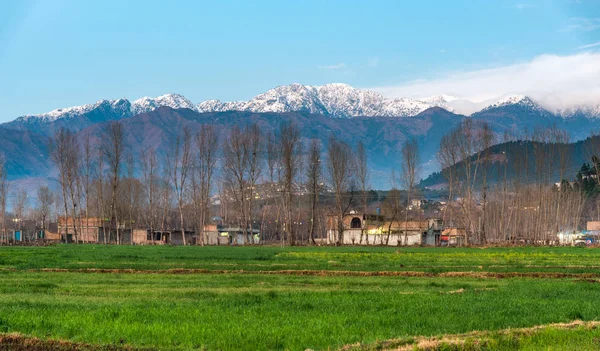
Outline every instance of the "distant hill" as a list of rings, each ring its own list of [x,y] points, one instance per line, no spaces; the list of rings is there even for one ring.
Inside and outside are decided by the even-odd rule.
[[[533,182],[537,179],[538,171],[549,181],[556,182],[560,181],[561,172],[565,172],[563,179],[574,180],[577,173],[583,164],[591,162],[591,157],[594,153],[594,149],[600,145],[600,137],[594,137],[572,143],[561,145],[560,151],[555,144],[540,143],[531,141],[513,141],[495,145],[484,151],[479,155],[474,155],[467,161],[472,162],[478,158],[483,159],[486,154],[489,160],[487,164],[487,184],[493,184],[506,179],[510,181],[518,180],[524,183]],[[420,187],[432,189],[439,189],[447,187],[446,175],[449,174],[449,170],[445,169],[441,171],[433,173],[420,182]],[[460,175],[465,167],[465,160],[453,166],[453,174]],[[537,162],[536,155],[543,155],[544,159],[542,163]],[[478,172],[483,172],[484,168],[480,167]]]

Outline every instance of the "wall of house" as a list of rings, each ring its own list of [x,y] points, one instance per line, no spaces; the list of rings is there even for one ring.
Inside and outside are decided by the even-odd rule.
[[[586,227],[587,230],[600,230],[600,221],[588,221]]]
[[[229,236],[221,236],[219,232],[217,231],[216,230],[216,226],[214,231],[207,231],[205,232],[206,240],[207,240],[206,245],[228,245],[229,243]]]
[[[363,235],[362,243],[360,239],[361,235],[361,229],[348,229],[344,231],[343,244],[348,245],[368,245],[372,246],[377,245],[381,245],[396,246],[410,246],[421,245],[423,236],[421,232],[409,231],[405,237],[404,233],[393,233],[389,235],[389,240],[387,233],[379,234]],[[337,231],[331,231],[328,232],[329,244],[335,244],[337,237]]]
[[[147,230],[141,229],[134,229],[133,232],[133,243],[136,244],[148,244],[148,237]]]

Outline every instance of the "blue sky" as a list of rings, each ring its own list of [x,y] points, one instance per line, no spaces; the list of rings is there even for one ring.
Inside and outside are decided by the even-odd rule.
[[[575,64],[591,68],[578,74],[584,80],[599,73],[593,68],[600,63],[596,50],[600,48],[600,0],[522,1],[485,0],[391,1],[309,1],[183,1],[5,0],[0,3],[0,122],[28,113],[41,113],[57,108],[89,103],[105,98],[156,96],[171,92],[181,93],[196,103],[208,99],[235,100],[248,99],[275,86],[296,82],[315,85],[341,81],[357,87],[378,89],[389,96],[433,93],[466,94],[482,85],[496,86],[495,81],[477,82],[478,86],[466,88],[455,83],[475,74],[505,76],[505,69],[520,77],[519,68],[538,73],[530,79],[536,84],[519,83],[524,86],[545,84],[539,77],[552,76],[559,68],[574,87],[583,85],[579,80],[573,82],[567,66]],[[565,86],[565,82],[554,82],[558,86]]]

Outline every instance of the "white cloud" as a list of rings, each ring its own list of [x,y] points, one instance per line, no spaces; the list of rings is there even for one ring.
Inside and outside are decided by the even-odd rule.
[[[569,24],[562,28],[561,31],[564,32],[582,31],[586,32],[595,30],[600,28],[600,18],[591,18],[578,17],[569,19]]]
[[[587,49],[595,47],[600,46],[600,42],[596,43],[590,44],[580,46],[574,49],[577,49],[575,50]]]
[[[458,98],[456,110],[462,113],[471,113],[482,105],[505,96],[513,94],[519,94],[528,95],[550,109],[555,109],[583,105],[599,105],[600,99],[600,53],[586,52],[567,56],[549,55],[541,55],[527,62],[493,68],[447,74],[442,77],[428,80],[422,79],[399,85],[371,88],[389,97],[399,97],[422,98],[437,95],[450,95]]]
[[[326,69],[330,70],[341,69],[346,67],[346,64],[342,62],[337,64],[331,65],[320,66],[317,68],[322,69]]]

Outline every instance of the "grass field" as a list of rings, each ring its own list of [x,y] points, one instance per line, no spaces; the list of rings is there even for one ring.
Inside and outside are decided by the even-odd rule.
[[[438,336],[434,349],[528,349],[585,350],[600,349],[600,331],[595,323],[579,324],[565,328],[553,326],[519,330],[514,329],[568,322],[600,320],[600,250],[584,248],[428,248],[337,248],[100,246],[96,245],[61,245],[48,247],[0,247],[0,333],[89,344],[93,349],[108,345],[165,350],[296,350],[418,348],[426,337]],[[489,331],[484,334],[466,334],[474,331]]]

